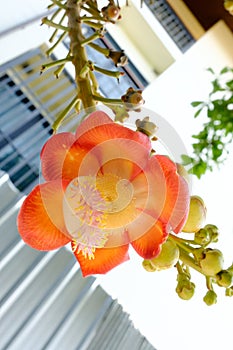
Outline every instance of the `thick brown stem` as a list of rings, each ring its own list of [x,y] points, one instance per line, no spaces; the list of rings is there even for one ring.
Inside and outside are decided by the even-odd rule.
[[[82,31],[80,19],[80,13],[82,2],[75,0],[67,0],[66,9],[68,20],[69,33],[70,41],[70,46],[71,54],[73,58],[72,62],[75,68],[75,76],[77,87],[77,96],[82,102],[84,108],[95,107],[96,103],[92,96],[93,93],[92,90],[91,80],[88,73],[84,76],[79,76],[82,69],[87,63],[88,59],[85,48],[80,44],[83,42],[84,38],[82,34]]]

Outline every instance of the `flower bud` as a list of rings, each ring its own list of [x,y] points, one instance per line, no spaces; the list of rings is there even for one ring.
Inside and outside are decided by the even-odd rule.
[[[215,249],[209,249],[211,248],[207,249],[203,252],[203,257],[204,258],[200,259],[199,264],[201,268],[203,273],[207,276],[214,276],[218,273],[223,269],[223,265],[224,261],[222,253],[219,250]]]
[[[152,263],[151,260],[145,260],[147,259],[143,260],[142,265],[147,272],[155,272],[156,270],[156,269]]]
[[[203,228],[201,229],[196,232],[195,231],[194,239],[195,243],[196,243],[203,246],[209,244],[211,240],[210,234],[209,234],[208,230],[206,230]]]
[[[128,88],[125,95],[121,96],[121,99],[125,104],[128,109],[132,109],[137,111],[142,105],[145,102],[142,96],[142,91],[140,90],[135,90],[131,87],[129,88]]]
[[[204,229],[209,233],[211,241],[212,242],[216,243],[218,241],[219,231],[217,226],[210,224],[208,224],[204,226]]]
[[[210,306],[217,303],[217,295],[213,290],[209,290],[204,297],[203,300],[208,306]]]
[[[219,286],[226,288],[230,287],[233,281],[233,275],[227,270],[221,270],[216,276],[216,281]]]
[[[182,230],[183,232],[187,232],[189,233],[198,231],[202,226],[206,218],[206,209],[203,199],[198,196],[191,196],[190,201],[190,205],[188,217],[186,222]]]
[[[154,123],[149,120],[149,117],[145,117],[143,120],[137,119],[136,122],[137,131],[143,132],[145,134],[150,137],[151,136],[153,136],[156,132],[158,128],[157,127]]]
[[[109,5],[102,8],[101,11],[104,17],[111,22],[115,22],[117,20],[121,18],[120,12],[120,8],[113,3],[109,3]]]
[[[178,282],[178,284],[176,288],[176,291],[179,297],[184,300],[190,300],[193,296],[195,292],[195,284],[192,282],[188,280],[183,280],[183,282]]]
[[[111,58],[115,65],[117,67],[126,65],[128,63],[128,59],[126,55],[125,55],[123,50],[121,51],[111,51],[111,49],[108,55],[108,58]]]
[[[233,1],[228,1],[228,0],[224,2],[224,6],[225,8],[229,13],[233,15]]]
[[[173,267],[177,262],[179,258],[179,249],[175,243],[173,241],[167,240],[162,246],[160,254],[156,257],[150,260],[152,264],[156,271],[164,270]]]
[[[229,297],[233,296],[233,287],[230,287],[226,289],[225,294],[227,296],[231,296]]]

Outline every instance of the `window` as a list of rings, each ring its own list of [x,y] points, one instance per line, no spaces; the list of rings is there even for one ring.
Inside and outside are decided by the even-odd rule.
[[[71,76],[64,70],[58,80],[54,77],[53,72],[49,70],[40,75],[40,67],[47,59],[45,53],[47,47],[43,46],[24,54],[0,68],[0,168],[8,173],[12,181],[19,190],[28,193],[38,181],[40,164],[39,156],[42,146],[52,133],[51,124],[59,112],[66,107],[73,97],[74,82]],[[125,93],[129,86],[140,89],[147,85],[146,81],[130,61],[128,68],[123,68],[125,74],[121,79],[121,84],[118,84],[116,79],[101,75],[99,78],[100,88],[105,96],[114,98],[118,98]],[[104,57],[92,49],[89,54],[92,61],[102,66],[101,61]],[[108,45],[112,48],[119,50],[119,48],[108,34],[105,41],[99,40],[100,45]],[[107,65],[105,68],[110,69],[114,66],[111,60],[106,59]],[[65,42],[66,48],[69,43]]]

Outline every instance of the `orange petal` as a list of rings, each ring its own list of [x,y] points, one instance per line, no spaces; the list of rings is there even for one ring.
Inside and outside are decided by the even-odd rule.
[[[134,194],[136,206],[139,210],[143,210],[148,214],[153,216],[155,219],[159,218],[163,210],[166,199],[166,180],[165,175],[162,168],[160,164],[155,157],[151,157],[148,162],[147,166],[132,182],[134,189]]]
[[[78,138],[88,131],[96,127],[96,126],[100,126],[100,125],[113,123],[113,120],[104,112],[100,111],[96,111],[92,113],[87,117],[87,118],[83,120],[79,126],[77,128],[75,136]]]
[[[86,147],[91,148],[108,140],[119,138],[133,140],[144,146],[147,150],[151,150],[151,143],[149,138],[144,134],[140,132],[137,132],[116,123],[112,122],[107,122],[105,121],[99,124],[95,122],[95,118],[93,124],[91,122],[92,115],[90,115],[87,120],[82,123],[86,123],[83,128],[83,133],[81,133],[79,127],[76,136],[79,144]],[[89,129],[86,127],[88,125]],[[98,113],[100,112],[95,112]]]
[[[177,191],[176,201],[170,218],[169,223],[171,227],[175,233],[179,233],[182,229],[187,219],[189,210],[190,198],[189,190],[187,182],[181,177],[182,176],[177,175],[178,179],[178,183],[176,191]]]
[[[148,169],[145,173],[149,182],[149,187],[152,194],[150,197],[148,204],[149,208],[152,208],[151,212],[154,217],[159,217],[161,221],[168,225],[168,229],[173,229],[174,232],[179,232],[183,226],[188,214],[189,200],[189,190],[186,181],[177,173],[175,164],[166,156],[157,155],[152,157],[149,163]],[[154,202],[154,208],[155,212],[153,212],[153,200]],[[159,164],[160,171],[158,168]]]
[[[155,156],[159,162],[164,172],[166,179],[166,202],[162,213],[160,217],[161,220],[169,224],[170,228],[177,233],[181,230],[184,224],[188,214],[189,204],[189,190],[187,182],[180,176],[177,172],[176,164],[171,161],[168,157],[162,156]]]
[[[52,180],[61,179],[62,175],[62,170],[64,165],[64,161],[66,157],[68,152],[75,141],[75,137],[72,133],[64,132],[66,133],[55,134],[47,141],[42,149],[41,154],[41,167],[44,178],[48,181]]]
[[[172,171],[175,172],[176,172],[177,168],[176,169],[176,164],[168,157],[164,155],[156,155],[154,156],[159,163],[164,173],[166,174]]]
[[[129,260],[128,250],[129,246],[128,245],[124,245],[119,247],[113,248],[97,248],[94,253],[94,259],[85,258],[82,252],[75,251],[74,254],[78,261],[84,277],[95,274],[104,274],[106,273],[115,267],[128,260]],[[73,242],[72,245],[73,248]]]
[[[139,255],[145,259],[150,259],[157,256],[160,252],[161,248],[161,244],[165,241],[168,234],[165,229],[165,226],[159,221],[157,221],[144,235],[137,239],[132,242],[131,243],[132,246],[136,251]]]
[[[17,221],[19,233],[24,241],[33,248],[40,250],[51,250],[56,249],[67,244],[70,240],[64,224],[62,204],[64,187],[68,184],[58,181],[46,183],[41,185],[37,185],[26,198],[19,212]]]

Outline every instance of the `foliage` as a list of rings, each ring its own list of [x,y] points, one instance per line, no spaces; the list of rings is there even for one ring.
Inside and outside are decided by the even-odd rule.
[[[193,156],[182,155],[183,165],[190,165],[189,172],[195,175],[199,178],[206,173],[206,170],[213,171],[215,165],[220,166],[225,160],[229,152],[228,147],[233,139],[233,69],[229,67],[225,67],[220,72],[218,76],[210,67],[208,71],[213,75],[212,88],[207,101],[195,101],[190,104],[196,109],[194,117],[202,116],[207,117],[207,121],[203,124],[203,128],[199,133],[192,136],[196,141],[192,144],[193,150]]]

